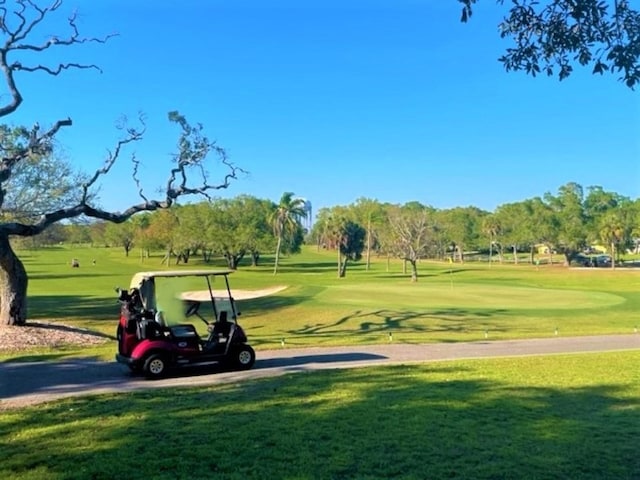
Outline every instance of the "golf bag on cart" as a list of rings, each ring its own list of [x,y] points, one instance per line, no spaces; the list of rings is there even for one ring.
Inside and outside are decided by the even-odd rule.
[[[153,312],[145,309],[142,303],[139,290],[134,288],[129,291],[117,289],[118,295],[118,299],[121,304],[119,325],[117,335],[120,353],[131,350],[134,342],[148,338],[156,338],[162,335],[162,327],[155,320],[155,316]]]

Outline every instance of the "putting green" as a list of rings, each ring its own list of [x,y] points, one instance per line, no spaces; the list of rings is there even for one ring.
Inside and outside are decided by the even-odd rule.
[[[463,283],[445,284],[436,284],[424,282],[412,284],[377,284],[345,285],[331,286],[317,295],[316,299],[334,304],[366,306],[370,307],[375,304],[385,305],[389,307],[455,308],[538,309],[582,309],[605,308],[625,302],[624,298],[615,294],[593,291],[552,289],[526,287],[467,284]]]

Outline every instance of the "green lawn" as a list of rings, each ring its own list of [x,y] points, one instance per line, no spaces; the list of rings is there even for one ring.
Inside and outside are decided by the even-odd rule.
[[[640,436],[640,351],[510,358],[300,373],[269,379],[193,389],[150,390],[146,392],[76,398],[0,414],[0,478],[23,479],[199,478],[242,479],[381,479],[470,478],[485,479],[640,479],[637,440]],[[231,277],[238,289],[288,285],[282,293],[242,303],[242,322],[256,350],[280,347],[283,337],[287,346],[387,343],[391,332],[394,342],[441,342],[547,336],[631,333],[640,323],[640,272],[631,270],[570,270],[555,266],[452,265],[428,262],[421,263],[419,283],[411,284],[400,263],[377,258],[369,272],[361,264],[351,266],[345,279],[337,279],[333,254],[309,248],[301,255],[284,258],[280,273],[273,277],[269,263],[257,268],[244,266]],[[134,271],[162,269],[157,256],[142,263],[136,255],[126,259],[120,250],[59,248],[20,252],[30,274],[30,319],[52,319],[112,336],[119,315],[113,287],[127,285]],[[69,355],[112,359],[116,343],[112,339],[100,347],[72,347],[5,354],[0,360],[57,359]],[[69,259],[80,258],[81,268],[71,269]]]
[[[276,378],[193,389],[154,390],[142,393],[85,397],[4,413],[0,417],[0,479],[180,479],[203,478],[230,479],[382,479],[470,478],[479,479],[640,479],[640,457],[637,451],[640,423],[640,351],[628,352],[430,363],[418,365],[298,373]]]

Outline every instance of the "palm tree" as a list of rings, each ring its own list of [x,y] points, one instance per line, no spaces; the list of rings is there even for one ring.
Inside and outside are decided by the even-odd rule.
[[[274,276],[277,272],[283,237],[293,234],[298,226],[301,219],[306,217],[307,213],[305,207],[305,201],[300,198],[294,198],[294,193],[290,192],[285,192],[282,196],[278,205],[271,215],[270,219],[277,241],[274,271]]]
[[[623,244],[625,237],[628,237],[628,228],[625,228],[625,224],[620,211],[610,211],[601,218],[599,235],[604,242],[608,244],[611,255],[611,268],[614,269],[616,262],[616,255],[619,245]]]

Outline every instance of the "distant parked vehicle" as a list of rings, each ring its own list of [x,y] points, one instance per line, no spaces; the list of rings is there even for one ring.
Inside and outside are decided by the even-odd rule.
[[[586,267],[611,267],[612,260],[610,255],[605,254],[595,255],[591,255],[579,254],[572,259],[572,265]]]
[[[610,267],[612,263],[612,259],[611,256],[607,255],[598,255],[594,257],[593,258],[593,262],[595,267]]]

